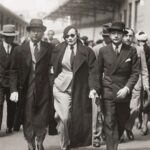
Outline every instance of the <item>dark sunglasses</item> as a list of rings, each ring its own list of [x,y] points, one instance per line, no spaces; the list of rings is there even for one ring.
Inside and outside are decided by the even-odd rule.
[[[75,36],[75,34],[69,34],[71,35],[66,35],[65,38],[70,38],[68,37],[74,38]]]

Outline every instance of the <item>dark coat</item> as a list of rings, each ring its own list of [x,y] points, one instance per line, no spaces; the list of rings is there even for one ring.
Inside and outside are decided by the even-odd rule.
[[[0,86],[5,87],[9,87],[9,74],[10,60],[14,51],[14,48],[19,45],[16,44],[14,43],[11,44],[12,46],[11,52],[8,57],[8,53],[7,55],[6,51],[3,45],[3,42],[0,42]]]
[[[101,92],[104,98],[105,99],[116,100],[116,95],[119,90],[125,86],[126,86],[129,88],[130,92],[125,99],[119,100],[118,101],[118,102],[122,102],[129,101],[131,97],[132,90],[138,79],[139,75],[139,70],[140,64],[137,55],[136,49],[130,46],[123,44],[121,49],[119,57],[117,57],[113,49],[112,44],[109,44],[109,45],[102,48],[100,50],[98,61],[99,70],[100,76],[100,80]],[[104,76],[103,78],[103,74],[104,72]]]
[[[89,93],[90,89],[94,89],[98,90],[97,79],[95,67],[95,61],[96,59],[94,54],[92,50],[88,47],[84,46],[80,43],[78,43],[77,46],[77,53],[75,59],[73,74],[72,93],[72,98],[71,119],[70,135],[71,143],[71,147],[90,145],[92,140],[91,141],[92,133],[92,106],[91,99],[88,98]],[[64,41],[63,43],[59,44],[54,51],[54,79],[58,76],[62,69],[61,65],[62,59],[67,45]]]
[[[39,57],[38,61],[36,65],[35,74],[35,92],[36,108],[36,112],[33,117],[36,124],[37,125],[43,127],[47,126],[49,122],[49,118],[52,117],[53,113],[52,111],[53,109],[52,95],[50,87],[49,78],[49,72],[51,65],[51,56],[53,48],[54,47],[50,44],[45,42],[41,42],[40,54]],[[23,110],[23,114],[26,112],[24,112],[26,105],[26,99],[28,87],[29,78],[32,65],[32,59],[29,44],[29,42],[23,44],[15,49],[14,54],[11,61],[11,78],[10,82],[11,88],[11,92],[19,90],[17,88],[17,82],[19,85],[20,97],[21,105]],[[28,112],[29,115],[33,113],[32,112]],[[30,118],[31,116],[27,116],[23,116],[26,117]],[[31,109],[27,110],[30,111],[34,111]],[[34,105],[33,103],[33,107],[34,109]]]

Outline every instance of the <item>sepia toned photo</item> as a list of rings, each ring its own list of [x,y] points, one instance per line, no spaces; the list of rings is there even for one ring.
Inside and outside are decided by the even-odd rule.
[[[150,150],[150,46],[150,23],[149,19],[150,9],[150,0],[0,0],[0,150]]]

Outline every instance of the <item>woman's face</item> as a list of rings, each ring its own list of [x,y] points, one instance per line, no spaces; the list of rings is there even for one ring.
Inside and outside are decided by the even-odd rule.
[[[69,30],[65,37],[65,41],[69,44],[67,45],[74,45],[77,41],[77,34],[74,28],[73,28]]]

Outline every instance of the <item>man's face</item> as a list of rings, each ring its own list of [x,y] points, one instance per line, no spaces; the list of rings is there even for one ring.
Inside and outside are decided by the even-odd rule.
[[[13,43],[15,37],[13,36],[4,36],[3,38],[5,42],[9,44]]]
[[[31,28],[29,32],[30,39],[31,39],[33,43],[35,43],[39,42],[42,38],[44,33],[43,29],[39,28]]]
[[[52,31],[48,31],[47,35],[49,40],[52,40],[54,35],[54,32]]]
[[[65,39],[69,46],[70,45],[74,45],[77,41],[77,35],[75,29],[73,29],[73,28],[69,30],[65,38]]]
[[[134,38],[134,34],[132,30],[128,30],[127,29],[128,33],[124,35],[123,40],[124,43],[128,45],[131,45],[133,42]]]
[[[110,32],[110,38],[113,44],[114,43],[115,45],[119,45],[122,41],[124,35],[125,34],[121,31],[114,30]]]

